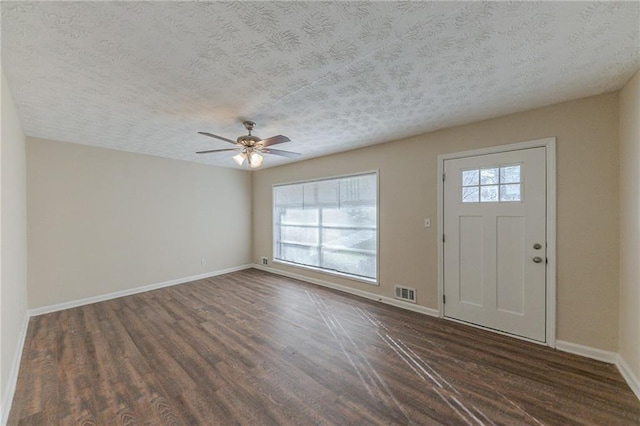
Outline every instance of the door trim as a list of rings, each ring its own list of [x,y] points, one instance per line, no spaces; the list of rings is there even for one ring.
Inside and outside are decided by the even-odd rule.
[[[440,318],[444,318],[443,296],[444,292],[444,244],[443,240],[444,228],[444,182],[442,178],[444,171],[444,161],[454,159],[513,151],[541,147],[545,147],[546,159],[546,229],[547,251],[546,286],[546,340],[543,344],[555,348],[556,340],[556,137],[551,137],[542,139],[485,148],[461,152],[438,155],[438,194],[437,229],[439,241],[438,246],[438,314]],[[528,341],[532,340],[509,334],[510,336]],[[491,331],[506,334],[492,329],[473,325]]]

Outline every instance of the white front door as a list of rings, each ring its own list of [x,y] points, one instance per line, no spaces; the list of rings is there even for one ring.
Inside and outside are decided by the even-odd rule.
[[[544,147],[444,160],[444,234],[444,316],[542,342],[546,342],[546,240],[546,155]]]

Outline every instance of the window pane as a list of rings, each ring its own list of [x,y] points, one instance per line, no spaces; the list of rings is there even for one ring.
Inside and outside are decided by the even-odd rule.
[[[478,202],[479,200],[479,187],[475,186],[477,187],[463,187],[462,190],[462,202]]]
[[[317,190],[317,199],[318,203],[326,204],[329,203],[333,205],[337,205],[338,203],[339,190],[338,181],[332,180],[330,181],[321,181],[316,184]]]
[[[500,179],[501,183],[517,183],[521,182],[520,177],[520,165],[516,165],[512,166],[507,166],[501,167],[500,172]]]
[[[284,211],[280,213],[280,223],[285,224],[299,224],[316,225],[318,222],[318,213],[317,209],[310,209],[304,210],[301,208],[296,208],[292,209],[284,209]]]
[[[345,248],[360,250],[365,250],[376,251],[376,236],[374,230],[341,229],[328,229],[324,228],[322,232],[323,247],[338,248]]]
[[[282,243],[284,244],[280,244],[281,249],[280,252],[281,256],[280,259],[310,266],[319,266],[318,250],[315,248],[300,246],[290,245]]]
[[[376,206],[360,206],[360,207],[332,208],[327,208],[323,209],[323,225],[334,225],[376,227]]]
[[[506,185],[500,185],[500,201],[521,201],[520,191],[521,193],[521,184],[510,184]]]
[[[499,177],[499,168],[487,168],[480,170],[480,182],[482,185],[493,184],[497,184]]]
[[[302,184],[303,190],[303,199],[304,203],[303,205],[307,208],[316,204],[316,184],[314,183]]]
[[[376,274],[376,259],[374,255],[359,253],[345,252],[323,249],[323,267],[329,269],[339,271],[348,270],[353,274],[371,278],[375,278]]]
[[[377,182],[376,175],[372,174],[373,175],[368,175],[349,177],[340,179],[340,205],[355,204],[373,204],[375,205],[377,197]]]
[[[326,204],[337,205],[338,201],[338,182],[333,180],[329,181],[319,181],[302,184],[304,195],[303,197],[304,201],[304,207],[309,208],[319,204]]]
[[[303,188],[300,184],[300,186],[286,186],[276,187],[275,192],[275,199],[276,205],[281,206],[285,205],[289,206],[293,206],[297,205],[302,206],[303,196]]]
[[[491,185],[489,186],[482,186],[481,188],[480,201],[483,202],[498,202],[498,185]]]
[[[478,185],[479,183],[479,170],[465,170],[467,171],[462,171],[462,184],[463,186],[467,186]]]
[[[280,232],[280,240],[284,242],[293,242],[305,244],[309,244],[318,245],[318,235],[317,228],[302,227],[294,226],[282,226]]]

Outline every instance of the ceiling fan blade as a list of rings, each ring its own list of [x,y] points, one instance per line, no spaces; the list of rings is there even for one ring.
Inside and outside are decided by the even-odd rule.
[[[229,148],[227,149],[220,149],[201,151],[195,153],[198,154],[203,154],[216,152],[229,151],[237,151],[241,149],[242,148]]]
[[[206,132],[198,132],[199,134],[207,136],[228,142],[233,144],[237,144],[237,142],[230,139],[226,138],[216,135]]]
[[[278,135],[260,141],[260,144],[265,147],[276,144],[287,142],[291,140],[287,137],[282,135]]]
[[[297,158],[302,155],[299,153],[281,150],[264,148],[262,151],[264,153],[273,154],[281,156],[283,156],[291,158]]]

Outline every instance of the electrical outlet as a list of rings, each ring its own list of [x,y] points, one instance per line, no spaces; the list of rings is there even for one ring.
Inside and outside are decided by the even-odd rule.
[[[264,265],[268,265],[268,258],[266,257],[261,257],[261,264]]]
[[[202,258],[204,259],[201,259],[201,266],[205,266],[206,264],[206,259]]]

